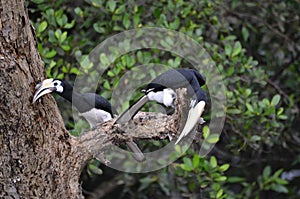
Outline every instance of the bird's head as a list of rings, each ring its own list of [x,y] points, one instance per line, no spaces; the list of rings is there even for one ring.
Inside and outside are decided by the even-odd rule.
[[[34,103],[41,97],[46,94],[50,93],[55,92],[59,94],[63,92],[64,92],[64,82],[62,80],[54,79],[50,78],[52,79],[47,79],[39,83],[35,86],[35,91],[36,89],[33,99],[33,103]]]

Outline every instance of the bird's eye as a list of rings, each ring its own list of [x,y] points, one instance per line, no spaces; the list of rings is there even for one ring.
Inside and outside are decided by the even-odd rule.
[[[53,85],[56,86],[59,84],[56,82],[55,81]]]

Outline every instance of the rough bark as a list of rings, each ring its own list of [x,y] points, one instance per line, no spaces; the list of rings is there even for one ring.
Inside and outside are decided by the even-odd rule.
[[[77,138],[71,136],[65,128],[55,101],[51,95],[46,95],[36,104],[31,103],[36,83],[46,78],[42,62],[37,50],[34,30],[30,24],[24,0],[0,0],[0,147],[0,198],[83,198],[78,180],[82,169],[91,158],[100,153],[102,148],[109,144],[122,142],[133,138],[164,139],[168,135],[176,134],[176,122],[180,114],[169,116],[158,114],[143,114],[127,126],[119,126],[109,122]],[[133,135],[124,134],[129,127]],[[162,126],[156,124],[159,120]],[[147,129],[147,125],[152,127]]]
[[[80,169],[76,160],[77,152],[73,149],[71,144],[73,139],[65,129],[64,125],[54,100],[50,97],[44,98],[40,104],[32,104],[32,94],[36,83],[45,78],[43,64],[37,50],[34,32],[30,24],[24,1],[0,0],[0,7],[0,103],[0,151],[0,198],[75,198],[80,196],[80,190],[77,182]]]

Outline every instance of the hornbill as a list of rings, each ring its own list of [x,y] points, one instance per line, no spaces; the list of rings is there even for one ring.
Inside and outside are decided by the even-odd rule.
[[[51,79],[47,79],[43,81],[36,85],[35,89],[36,91],[33,98],[33,104],[41,97],[46,94],[54,92],[64,98],[68,101],[72,103],[81,114],[88,122],[91,128],[97,127],[96,125],[107,121],[113,118],[115,112],[109,101],[102,97],[94,93],[86,93],[82,94],[74,90],[72,86],[66,81],[57,79]],[[137,145],[133,142],[126,142],[127,147],[131,150],[134,158],[138,161],[142,162],[145,158],[143,154]]]
[[[206,102],[206,92],[201,88],[206,82],[205,76],[201,74],[197,71],[193,69],[175,69],[165,72],[158,76],[153,80],[143,89],[140,91],[145,94],[132,105],[117,118],[116,123],[122,124],[127,122],[132,119],[143,106],[149,101],[155,101],[162,105],[166,107],[170,107],[174,108],[174,103],[176,96],[174,89],[181,88],[187,88],[187,92],[188,96],[193,96],[193,99],[191,100],[190,107],[187,120],[185,125],[180,135],[175,143],[176,145],[184,137],[188,135],[195,126],[199,120],[201,124],[205,121],[201,118]]]

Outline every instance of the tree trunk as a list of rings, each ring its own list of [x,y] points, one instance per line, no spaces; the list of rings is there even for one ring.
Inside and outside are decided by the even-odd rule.
[[[91,158],[100,156],[107,145],[132,140],[132,138],[154,139],[165,139],[176,134],[179,127],[177,123],[181,113],[168,116],[161,114],[143,114],[133,122],[129,123],[127,127],[115,125],[111,122],[106,123],[96,129],[76,138],[71,136],[65,127],[54,99],[49,95],[44,96],[38,103],[32,104],[35,84],[46,78],[42,61],[38,53],[34,30],[30,24],[24,0],[0,0],[0,198],[83,198],[80,187],[79,178],[82,169]],[[185,91],[184,89],[178,98],[183,100],[176,105],[187,104],[182,96]],[[184,107],[177,107],[177,110],[184,110]],[[126,132],[133,132],[129,135],[125,135]]]
[[[72,147],[72,138],[65,129],[63,122],[55,102],[52,97],[47,97],[42,99],[42,103],[36,104],[31,104],[35,84],[45,78],[43,64],[37,50],[34,31],[30,24],[24,0],[1,0],[0,5],[0,112],[0,198],[80,198],[81,195],[78,182],[78,177],[80,173],[80,167],[76,161],[76,151]]]

